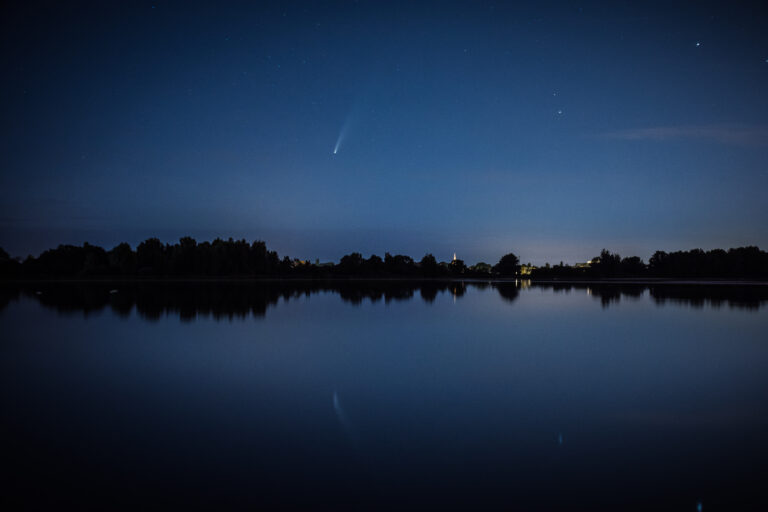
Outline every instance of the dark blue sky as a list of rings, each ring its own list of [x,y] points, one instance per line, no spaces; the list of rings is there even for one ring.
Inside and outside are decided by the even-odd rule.
[[[155,2],[73,6],[7,5],[2,8],[0,183],[0,244],[13,255],[27,255],[61,243],[134,244],[153,235],[169,242],[187,234],[203,240],[218,236],[266,240],[270,247],[293,257],[335,259],[350,251],[407,253],[419,259],[428,250],[444,261],[455,252],[469,263],[496,260],[511,249],[525,261],[576,262],[591,258],[603,247],[648,258],[652,251],[768,244],[768,9],[743,3],[537,3],[525,6],[495,2],[448,3],[296,2],[264,6]]]

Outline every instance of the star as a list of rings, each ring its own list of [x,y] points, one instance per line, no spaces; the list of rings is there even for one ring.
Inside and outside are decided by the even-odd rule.
[[[698,42],[698,40],[695,44],[696,47],[700,47],[701,46],[701,42]]]

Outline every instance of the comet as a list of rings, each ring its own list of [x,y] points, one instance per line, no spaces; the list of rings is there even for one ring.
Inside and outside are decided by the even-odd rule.
[[[333,150],[333,154],[336,155],[338,152],[346,136],[347,129],[349,124],[349,118],[343,125],[338,136],[335,146]]]
[[[334,147],[332,153],[333,155],[337,155],[341,149],[350,131],[359,125],[360,111],[359,105],[356,104],[351,107],[342,124]]]

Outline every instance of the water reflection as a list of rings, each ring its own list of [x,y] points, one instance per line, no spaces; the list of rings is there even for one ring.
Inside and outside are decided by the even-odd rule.
[[[248,316],[261,317],[281,300],[289,301],[319,293],[335,293],[345,302],[354,304],[413,300],[417,295],[426,303],[433,303],[439,295],[448,293],[455,301],[462,298],[469,290],[495,290],[506,303],[514,303],[522,293],[545,290],[556,293],[583,293],[600,302],[603,307],[618,305],[621,301],[638,300],[647,294],[658,306],[670,303],[698,308],[723,306],[756,310],[768,304],[768,285],[693,284],[557,283],[533,283],[529,281],[494,282],[490,281],[351,281],[212,282],[161,282],[83,283],[34,283],[0,286],[0,312],[11,302],[23,296],[33,298],[42,305],[63,314],[87,314],[109,308],[118,315],[128,316],[134,308],[142,318],[152,320],[168,314],[177,315],[183,320],[192,320],[199,315],[222,319],[244,318]]]
[[[768,327],[765,315],[713,308],[763,308],[768,300],[767,287],[639,284],[379,280],[373,281],[39,283],[1,287],[0,401],[5,407],[2,431],[10,449],[0,466],[7,475],[11,509],[101,508],[117,495],[132,510],[160,501],[170,508],[255,509],[369,509],[372,501],[385,510],[434,508],[548,510],[695,510],[698,499],[714,510],[759,510],[763,500],[749,498],[763,489],[768,460],[767,345],[761,342]],[[256,321],[187,321],[202,316],[219,319],[261,317]]]

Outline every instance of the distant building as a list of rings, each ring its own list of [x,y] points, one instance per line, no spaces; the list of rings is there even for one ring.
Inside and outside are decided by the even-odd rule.
[[[574,264],[575,269],[576,268],[590,268],[592,264],[596,264],[600,262],[600,258],[598,257],[583,263],[578,263]]]
[[[537,267],[533,265],[529,264],[525,265],[521,265],[520,270],[520,275],[529,275],[531,274],[533,270],[537,269]]]

